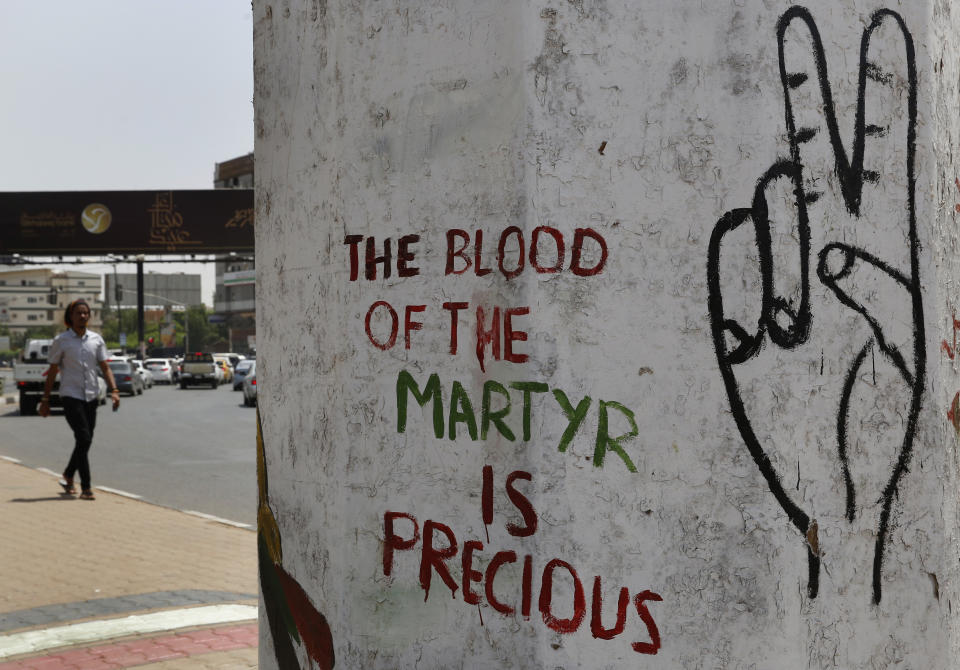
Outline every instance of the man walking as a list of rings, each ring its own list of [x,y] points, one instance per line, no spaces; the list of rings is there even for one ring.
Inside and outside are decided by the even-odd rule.
[[[108,354],[104,340],[100,335],[86,328],[90,315],[89,305],[82,299],[71,302],[66,308],[64,320],[68,330],[57,336],[50,348],[48,356],[50,366],[46,373],[45,389],[38,411],[41,416],[46,417],[50,414],[49,399],[57,374],[61,375],[60,392],[65,416],[75,435],[75,446],[60,484],[67,494],[76,494],[73,481],[74,474],[79,471],[81,482],[81,499],[94,501],[88,457],[96,421],[98,384],[97,369],[98,365],[107,383],[115,412],[119,407],[119,393],[112,371],[106,361]]]

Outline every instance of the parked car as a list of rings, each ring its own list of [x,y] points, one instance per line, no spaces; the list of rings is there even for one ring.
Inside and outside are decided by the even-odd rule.
[[[223,376],[222,383],[227,384],[233,382],[233,368],[230,363],[229,359],[222,355],[215,354],[214,359],[223,372]]]
[[[174,383],[174,365],[171,359],[163,358],[152,358],[144,361],[144,365],[150,373],[155,383],[170,384]]]
[[[130,361],[138,371],[143,381],[144,388],[147,389],[152,388],[154,381],[153,377],[150,371],[145,368],[142,361],[135,359],[131,359]]]
[[[242,391],[243,382],[246,376],[253,366],[254,361],[247,359],[243,359],[239,361],[234,370],[233,391]]]
[[[139,395],[143,393],[143,380],[136,368],[131,362],[123,360],[111,359],[108,363],[114,376],[118,389],[131,395]]]
[[[254,363],[248,370],[243,381],[243,397],[244,405],[249,407],[257,405],[257,386],[256,367]]]
[[[239,354],[228,352],[228,353],[221,354],[229,360],[230,365],[235,369],[240,361],[245,360],[246,356]]]

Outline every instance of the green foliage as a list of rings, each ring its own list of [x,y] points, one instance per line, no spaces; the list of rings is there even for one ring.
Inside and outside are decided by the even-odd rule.
[[[174,324],[175,332],[175,346],[197,350],[210,350],[213,344],[227,337],[227,327],[223,324],[210,324],[209,317],[213,312],[203,305],[189,306],[185,312],[172,312],[171,316]],[[134,348],[137,344],[137,315],[135,309],[122,309],[120,316],[121,328],[118,329],[117,310],[103,311],[103,324],[101,332],[109,348],[119,348],[119,332],[127,333],[127,348]],[[144,338],[147,342],[151,336],[156,340],[152,346],[159,347],[162,341],[161,334],[164,324],[157,322],[145,323]]]

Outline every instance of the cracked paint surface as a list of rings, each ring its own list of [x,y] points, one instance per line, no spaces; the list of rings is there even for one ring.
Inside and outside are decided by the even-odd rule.
[[[283,538],[282,568],[296,579],[298,600],[321,605],[336,660],[344,667],[667,667],[949,667],[959,650],[952,613],[958,582],[958,365],[954,355],[960,250],[957,184],[960,18],[945,0],[899,4],[810,2],[798,7],[761,0],[649,2],[578,1],[520,3],[257,1],[254,6],[260,405],[270,482],[270,534]],[[261,666],[279,668],[269,635],[262,635]],[[286,648],[306,668],[307,649]]]

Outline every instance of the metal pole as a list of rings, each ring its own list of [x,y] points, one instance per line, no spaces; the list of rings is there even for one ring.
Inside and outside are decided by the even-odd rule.
[[[137,266],[137,309],[138,331],[138,350],[141,359],[145,359],[144,322],[144,292],[143,265],[144,259],[143,255],[139,255],[136,260]]]
[[[114,282],[114,300],[116,305],[117,319],[117,336],[119,341],[120,335],[123,331],[121,315],[121,306],[122,298],[121,289],[118,283],[117,270],[117,264],[115,261],[113,266]]]

